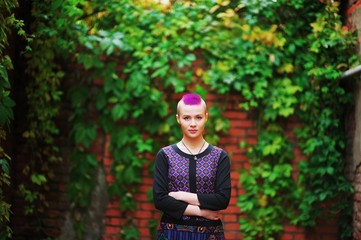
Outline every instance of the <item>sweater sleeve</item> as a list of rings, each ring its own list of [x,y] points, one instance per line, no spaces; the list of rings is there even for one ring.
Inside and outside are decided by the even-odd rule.
[[[230,160],[226,152],[223,150],[219,159],[217,171],[216,176],[216,180],[215,191],[211,194],[207,194],[197,193],[198,199],[200,203],[200,209],[221,210],[227,208],[230,200],[231,192],[230,168]]]
[[[154,202],[156,209],[160,210],[166,214],[178,219],[182,217],[184,212],[188,205],[186,202],[179,201],[172,197],[168,195],[169,191],[168,184],[169,181],[168,176],[168,162],[165,154],[163,150],[160,150],[156,155],[154,172],[153,191]]]

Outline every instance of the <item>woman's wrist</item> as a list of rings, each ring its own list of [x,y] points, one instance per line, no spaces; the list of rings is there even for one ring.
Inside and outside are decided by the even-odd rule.
[[[194,205],[188,204],[188,205],[184,213],[184,215],[193,216],[197,216],[201,217],[202,215],[202,211],[199,207]]]

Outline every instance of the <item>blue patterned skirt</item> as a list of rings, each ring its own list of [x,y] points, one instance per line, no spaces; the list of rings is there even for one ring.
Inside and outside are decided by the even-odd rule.
[[[225,240],[223,226],[207,226],[209,227],[201,226],[193,226],[176,224],[166,223],[161,222],[158,227],[157,240]]]

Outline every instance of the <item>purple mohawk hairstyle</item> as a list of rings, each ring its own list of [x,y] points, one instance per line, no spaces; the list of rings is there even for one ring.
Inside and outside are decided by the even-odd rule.
[[[184,104],[189,105],[196,105],[201,104],[202,99],[201,98],[198,94],[191,93],[189,94],[185,94],[182,99],[184,103]]]
[[[185,105],[203,105],[205,109],[205,111],[207,111],[207,107],[205,102],[204,101],[201,97],[200,95],[194,93],[191,93],[183,95],[182,99],[178,102],[177,107],[177,114],[179,114],[181,103],[183,103]]]

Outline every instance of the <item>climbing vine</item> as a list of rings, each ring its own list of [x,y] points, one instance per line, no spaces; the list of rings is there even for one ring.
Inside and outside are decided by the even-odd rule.
[[[28,73],[34,80],[28,85],[29,127],[23,134],[36,157],[24,171],[33,180],[31,184],[44,185],[51,178],[50,161],[60,161],[55,138],[59,130],[54,122],[59,113],[60,100],[70,101],[71,113],[69,117],[72,152],[72,165],[68,190],[78,238],[82,238],[86,225],[84,211],[89,205],[95,182],[94,174],[103,163],[92,149],[94,142],[99,139],[108,139],[113,161],[110,171],[115,180],[109,186],[110,195],[117,198],[126,221],[119,235],[120,239],[139,239],[133,220],[126,213],[136,210],[134,195],[141,180],[142,166],[148,161],[146,153],[153,153],[166,143],[174,142],[180,133],[174,131],[176,124],[174,116],[174,94],[195,90],[205,98],[210,91],[229,95],[234,94],[243,96],[240,108],[255,113],[259,140],[255,146],[242,141],[239,146],[246,148],[252,167],[242,171],[240,182],[247,193],[239,197],[239,205],[245,217],[240,220],[241,230],[246,239],[275,239],[282,231],[284,222],[306,227],[314,225],[317,218],[323,216],[331,209],[335,212],[352,208],[342,197],[352,194],[352,187],[343,176],[342,157],[345,141],[341,121],[343,105],[349,102],[350,97],[339,85],[340,74],[358,62],[354,56],[356,39],[351,33],[343,29],[338,12],[338,2],[329,0],[261,1],[174,1],[170,4],[161,4],[157,1],[95,1],[77,0],[71,1],[34,1],[32,14],[35,19],[32,30],[36,37],[32,45],[33,51],[29,62]],[[212,117],[206,139],[215,145],[220,133],[228,131],[229,121],[222,118],[222,108],[226,103],[221,101],[210,109]],[[299,174],[297,180],[293,174],[295,148],[301,149],[305,157],[298,165]],[[35,195],[35,200],[41,200],[41,193],[28,192],[25,184],[22,193]],[[62,81],[66,92],[63,97],[60,87]],[[350,233],[346,228],[341,232],[346,238]],[[298,121],[303,127],[297,128],[291,124]],[[290,138],[289,129],[295,133]]]
[[[23,57],[27,60],[25,74],[29,81],[25,87],[26,103],[25,120],[22,127],[22,135],[24,143],[21,153],[27,156],[22,167],[22,172],[17,175],[22,174],[24,180],[17,186],[19,195],[24,199],[24,214],[37,221],[27,221],[26,227],[37,233],[42,231],[42,222],[40,218],[48,206],[48,201],[45,194],[55,174],[50,164],[61,161],[61,156],[58,144],[56,140],[59,135],[59,130],[55,122],[56,118],[59,113],[59,105],[61,98],[60,79],[64,76],[56,60],[55,36],[57,29],[49,29],[52,24],[53,15],[49,11],[49,1],[34,2],[32,10],[33,24],[28,26],[29,31],[28,36],[31,40],[28,47],[29,49]]]
[[[31,38],[26,36],[24,29],[24,22],[16,18],[13,12],[18,5],[17,0],[5,0],[0,2],[0,239],[7,239],[12,237],[12,231],[9,225],[10,217],[10,204],[6,198],[7,196],[4,191],[10,186],[10,167],[11,156],[8,154],[4,144],[7,140],[7,134],[11,124],[14,119],[13,110],[15,103],[11,95],[11,86],[9,74],[13,69],[11,58],[6,50],[9,45],[9,41],[13,32],[30,43]]]
[[[108,190],[112,196],[118,196],[120,208],[124,212],[135,210],[135,200],[133,196],[137,190],[133,185],[140,183],[142,166],[147,160],[145,156],[146,152],[153,152],[161,146],[161,142],[156,141],[150,137],[156,135],[163,136],[170,141],[174,141],[174,134],[171,130],[175,126],[174,113],[170,114],[171,109],[176,109],[166,101],[172,97],[165,92],[183,92],[192,81],[191,63],[196,59],[196,54],[178,45],[183,41],[176,36],[179,26],[185,18],[178,19],[172,27],[160,29],[155,25],[147,23],[165,17],[160,9],[143,9],[140,5],[123,2],[118,5],[114,2],[111,9],[109,6],[98,6],[97,11],[107,13],[107,17],[99,18],[90,12],[82,27],[84,33],[74,40],[84,49],[74,60],[81,64],[85,70],[91,69],[93,75],[73,88],[70,94],[73,106],[77,106],[77,110],[72,117],[74,121],[74,136],[80,147],[77,152],[83,152],[96,137],[96,132],[100,131],[110,136],[110,151],[113,155],[112,174],[115,179]],[[74,176],[73,182],[78,184],[79,188],[72,188],[78,185],[70,186],[70,196],[80,203],[87,200],[92,189],[79,187],[83,184],[89,185],[89,178],[77,172],[87,166],[87,173],[96,170],[97,163],[92,156],[93,164],[81,164],[73,168]],[[129,239],[138,238],[137,232],[134,226],[133,220],[128,217],[120,235],[121,239]],[[101,86],[90,91],[87,90],[96,79],[102,79]],[[222,122],[219,111],[214,108],[210,108],[214,113],[214,121]],[[204,92],[201,85],[196,84],[193,89],[204,96]],[[209,128],[216,132],[224,131],[227,127],[227,122],[223,120],[225,129]],[[210,141],[217,142],[217,135],[210,132]],[[165,19],[164,23],[174,21],[178,16],[169,16],[169,20]],[[169,43],[159,42],[159,38],[169,39]],[[80,163],[85,161],[77,154]],[[95,110],[99,114],[93,114],[89,109]],[[87,153],[82,157],[91,158]],[[119,62],[124,63],[119,70]],[[101,56],[108,56],[104,61]],[[99,30],[94,29],[93,22]],[[167,119],[164,123],[161,119]]]
[[[284,219],[288,219],[290,223],[306,227],[313,227],[318,217],[329,217],[341,212],[346,214],[344,220],[351,222],[350,213],[352,206],[349,201],[353,188],[343,175],[343,153],[345,145],[345,133],[342,125],[343,107],[352,100],[340,85],[341,73],[359,62],[353,53],[355,49],[355,35],[342,28],[337,1],[282,1],[263,3],[256,1],[241,1],[240,9],[229,7],[223,21],[230,29],[226,44],[233,49],[232,53],[219,55],[218,51],[210,52],[219,59],[214,63],[214,68],[208,71],[208,78],[212,85],[223,92],[240,92],[246,101],[239,104],[246,110],[258,112],[258,143],[253,147],[243,143],[241,147],[247,147],[251,165],[249,170],[242,171],[241,182],[247,193],[239,197],[239,205],[246,216],[240,220],[240,227],[246,239],[277,239],[283,228]],[[299,176],[295,181],[292,172],[292,146],[301,148],[305,159],[299,163]],[[286,136],[287,122],[297,117],[303,127],[292,129],[296,135],[296,140]],[[341,222],[342,227],[341,234],[344,238],[350,237],[352,232],[345,222]],[[232,30],[242,31],[237,37],[233,37]]]
[[[78,78],[77,84],[72,83],[67,95],[73,109],[69,119],[72,126],[71,135],[74,146],[72,157],[71,183],[68,189],[78,238],[81,238],[86,226],[84,209],[90,204],[92,191],[95,183],[94,174],[100,163],[91,149],[93,142],[103,134],[109,136],[110,145],[109,149],[113,156],[111,172],[115,179],[109,188],[110,195],[118,197],[121,210],[125,212],[135,210],[135,201],[133,195],[137,191],[134,185],[140,182],[142,165],[146,162],[145,154],[160,147],[160,143],[146,136],[160,135],[171,141],[174,137],[174,133],[170,131],[175,124],[174,116],[170,116],[170,107],[167,102],[172,96],[163,94],[168,88],[172,92],[183,92],[192,81],[191,63],[196,59],[197,54],[171,44],[166,48],[157,39],[160,34],[180,42],[176,35],[178,28],[171,30],[164,29],[164,33],[159,32],[154,25],[138,24],[144,21],[153,21],[158,17],[162,17],[161,8],[143,10],[140,5],[124,2],[119,3],[110,1],[105,4],[100,4],[82,1],[62,3],[62,1],[51,1],[43,3],[35,3],[36,11],[34,15],[39,17],[35,33],[39,32],[37,51],[40,55],[42,46],[49,54],[39,57],[39,62],[35,62],[28,68],[30,73],[34,72],[34,84],[28,87],[35,90],[40,79],[44,90],[54,91],[54,97],[49,99],[56,103],[59,90],[59,80],[63,75],[61,71],[57,71],[57,65],[40,65],[49,62],[56,63],[55,56],[62,57],[66,55],[68,64],[64,64],[64,69],[78,66],[67,73],[69,78]],[[214,143],[218,140],[217,132],[226,131],[228,123],[220,118],[220,112],[216,106],[210,109],[213,114],[214,127],[210,128],[209,141]],[[139,238],[131,218],[126,217],[126,221],[119,238],[130,239]],[[199,84],[195,84],[192,89],[205,96],[206,91]],[[147,37],[148,45],[139,44],[147,32],[152,32],[152,36]],[[54,108],[54,115],[48,115],[49,124],[53,123],[58,108]],[[37,74],[42,69],[45,77],[53,77],[41,79],[42,74]],[[35,101],[44,102],[34,93]],[[27,131],[26,137],[33,136],[32,131]],[[56,132],[47,132],[49,137],[53,137]],[[215,122],[221,124],[222,128],[215,127]],[[169,64],[175,64],[175,68],[169,68]],[[170,119],[164,122],[158,120],[165,118]],[[175,25],[181,25],[181,18]],[[36,116],[32,122],[38,123]],[[48,25],[40,24],[46,20]],[[48,22],[47,18],[56,19]],[[38,10],[44,14],[37,15]],[[131,15],[131,11],[139,14]],[[39,112],[44,111],[40,107]],[[49,141],[51,147],[53,142]]]

